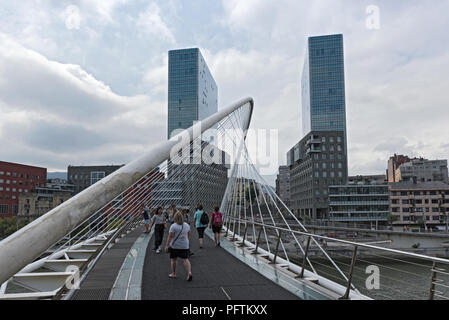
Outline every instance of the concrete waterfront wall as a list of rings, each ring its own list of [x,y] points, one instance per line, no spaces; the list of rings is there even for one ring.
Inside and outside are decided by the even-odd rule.
[[[318,234],[326,234],[331,233],[341,235],[341,238],[347,238],[346,236],[347,232],[352,234],[357,233],[357,238],[351,238],[350,241],[363,242],[390,241],[390,244],[379,244],[379,246],[411,252],[422,254],[435,255],[441,255],[449,258],[449,234],[437,233],[417,233],[409,232],[387,231],[380,231],[361,229],[348,228],[325,226],[305,226],[309,231]]]

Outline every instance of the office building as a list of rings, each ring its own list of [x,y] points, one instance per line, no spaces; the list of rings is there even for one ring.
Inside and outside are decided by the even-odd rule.
[[[33,191],[39,187],[45,187],[47,170],[46,168],[26,165],[15,163],[0,161],[0,218],[5,217],[9,217],[17,215],[19,212],[19,195],[23,193],[26,194]]]
[[[449,185],[440,181],[430,182],[402,182],[389,184],[390,198],[390,214],[395,217],[393,225],[402,226],[414,226],[412,225],[427,226],[444,225],[449,214]]]
[[[395,181],[399,182],[404,181],[402,182],[412,181],[415,179],[419,182],[428,182],[437,181],[447,183],[448,169],[447,160],[429,160],[420,158],[418,159],[412,159],[408,162],[402,164],[396,169],[395,174]]]
[[[290,169],[290,191],[291,209],[301,217],[306,216],[315,219],[326,219],[329,217],[328,194],[328,187],[331,185],[343,185],[347,184],[347,178],[348,174],[346,153],[344,151],[344,131],[314,131],[305,136],[302,140],[287,153],[287,164]]]
[[[374,184],[352,184],[336,186],[329,186],[329,220],[339,222],[375,223],[377,227],[380,224],[385,225],[388,223],[389,209],[389,189],[387,184]]]
[[[175,129],[186,129],[192,126],[196,121],[205,119],[218,111],[218,89],[214,79],[199,49],[197,48],[170,50],[168,56],[169,71],[168,78],[168,139]]]
[[[349,176],[348,179],[348,185],[355,185],[353,184],[362,185],[380,185],[387,184],[386,177],[386,175],[358,175],[356,176]]]
[[[36,188],[32,191],[27,193],[23,193],[19,195],[19,209],[18,216],[23,217],[29,217],[36,218],[44,214],[66,201],[71,198],[72,194],[72,190],[68,189],[61,188],[57,186],[52,185],[48,185],[45,187],[40,187]]]
[[[302,120],[303,136],[312,131],[346,131],[344,61],[343,34],[313,37],[309,37],[306,49],[305,59],[303,68],[301,85],[302,95]]]
[[[174,203],[178,207],[183,207],[188,204],[193,208],[198,204],[202,204],[204,208],[207,212],[211,212],[216,205],[220,206],[222,200],[225,192],[228,181],[229,155],[223,151],[212,145],[205,144],[211,152],[218,154],[216,162],[206,164],[202,161],[198,164],[193,163],[193,152],[191,149],[190,160],[190,164],[172,164],[165,180],[156,182],[152,191],[151,198],[153,205],[166,207]]]
[[[290,205],[290,170],[288,166],[280,166],[279,169],[279,174],[277,175],[276,182],[276,193],[282,201],[288,208]]]
[[[343,35],[339,34],[314,37],[310,37],[307,44],[301,82],[303,139],[287,153],[287,162],[290,169],[290,182],[291,208],[301,216],[307,216],[313,219],[328,219],[329,215],[328,198],[328,185],[342,185],[347,183],[348,170],[347,159],[347,149],[346,118]]]
[[[95,166],[73,166],[69,165],[68,167],[67,176],[69,184],[74,185],[74,193],[75,195],[102,179],[106,176],[117,170],[124,165],[117,165]]]
[[[399,182],[396,178],[396,171],[399,167],[401,165],[410,161],[412,160],[407,156],[394,154],[388,161],[387,170],[386,169],[387,181],[388,183],[392,183]]]

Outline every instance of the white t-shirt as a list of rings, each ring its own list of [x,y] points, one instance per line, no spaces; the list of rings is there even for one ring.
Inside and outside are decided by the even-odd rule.
[[[183,225],[180,225],[176,223],[173,223],[169,229],[169,233],[174,233],[174,237],[170,245],[173,249],[189,249],[189,245],[188,232],[190,231],[190,227],[187,223],[183,223]]]

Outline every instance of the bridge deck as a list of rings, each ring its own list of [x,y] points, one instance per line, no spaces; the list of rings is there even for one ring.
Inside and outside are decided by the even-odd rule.
[[[145,260],[142,283],[142,300],[225,300],[229,299],[236,300],[291,300],[299,298],[263,276],[221,248],[217,248],[212,240],[206,234],[204,238],[204,248],[200,249],[196,230],[192,228],[190,243],[190,248],[194,255],[189,258],[192,266],[193,282],[185,281],[186,275],[182,260],[178,259],[177,279],[167,278],[170,271],[170,262],[169,255],[165,253],[156,254],[152,249],[154,245],[154,236],[149,243]],[[164,234],[163,246],[165,245],[167,234]]]

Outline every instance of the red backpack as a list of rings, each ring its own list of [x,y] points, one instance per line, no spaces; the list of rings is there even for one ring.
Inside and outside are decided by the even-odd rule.
[[[222,221],[222,213],[220,212],[213,212],[212,215],[212,225],[218,227],[222,227],[223,222]]]

